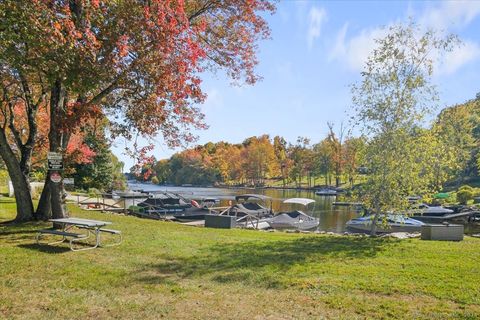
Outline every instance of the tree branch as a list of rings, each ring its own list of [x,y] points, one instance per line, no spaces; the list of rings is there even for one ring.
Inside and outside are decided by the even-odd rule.
[[[20,151],[21,150],[23,149],[23,144],[20,133],[18,131],[15,126],[14,121],[14,116],[13,103],[10,101],[8,101],[9,115],[9,126],[10,130],[12,133],[16,144]]]
[[[192,21],[214,7],[215,4],[218,4],[218,2],[214,1],[207,1],[202,7],[193,13],[188,17],[189,22],[192,23]]]

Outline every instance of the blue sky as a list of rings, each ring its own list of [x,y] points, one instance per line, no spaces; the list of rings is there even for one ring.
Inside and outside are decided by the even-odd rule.
[[[239,143],[248,137],[261,134],[280,135],[290,142],[294,142],[298,136],[309,137],[314,144],[324,138],[328,130],[327,122],[335,123],[337,129],[342,122],[348,124],[351,99],[349,85],[359,80],[363,63],[373,47],[373,39],[383,36],[382,27],[407,20],[410,16],[423,26],[458,34],[464,44],[447,56],[438,67],[434,79],[440,94],[440,106],[444,107],[473,98],[480,89],[480,1],[427,2],[359,1],[293,1],[285,0],[279,3],[275,15],[267,17],[271,30],[271,39],[260,43],[258,73],[264,78],[254,86],[232,87],[229,81],[221,72],[216,75],[204,74],[203,88],[208,95],[206,102],[201,106],[210,129],[197,132],[200,143],[223,141]],[[158,137],[153,153],[157,159],[170,157],[176,150],[170,150]],[[126,163],[126,171],[134,161],[122,153],[125,142],[117,141],[113,149],[115,154]]]

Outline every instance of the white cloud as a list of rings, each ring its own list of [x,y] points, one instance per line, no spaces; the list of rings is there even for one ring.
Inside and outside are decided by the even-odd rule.
[[[310,10],[308,15],[309,25],[307,33],[307,37],[308,47],[312,48],[314,41],[320,36],[322,27],[327,18],[327,14],[325,8],[320,8],[313,6]]]
[[[375,39],[381,38],[386,35],[386,29],[381,28],[365,29],[360,31],[360,33],[348,39],[346,39],[348,28],[348,22],[338,31],[335,43],[329,55],[329,61],[337,60],[345,63],[347,67],[353,71],[361,71],[363,68],[366,60],[376,46]]]
[[[480,47],[477,43],[470,41],[464,41],[462,45],[456,48],[452,51],[445,54],[437,69],[436,68],[436,73],[440,75],[445,75],[452,74],[463,66],[480,57]]]
[[[448,1],[440,3],[437,7],[428,7],[419,18],[419,23],[423,26],[439,30],[447,30],[451,28],[463,28],[475,19],[480,13],[480,1]]]
[[[330,52],[328,60],[330,61],[341,58],[346,54],[346,46],[345,41],[346,35],[348,28],[348,22],[343,25],[343,27],[338,31],[334,45],[331,51]]]
[[[407,16],[414,16],[422,28],[431,28],[439,31],[450,32],[451,29],[459,30],[466,27],[470,23],[480,14],[480,1],[448,1],[450,2],[435,3],[437,6],[429,6],[417,16],[410,5],[407,9]],[[397,22],[392,21],[384,28],[366,28],[347,38],[348,24],[346,24],[338,31],[337,36],[329,55],[329,61],[336,60],[343,63],[352,71],[361,71],[368,57],[376,46],[375,40],[385,36],[389,26]],[[445,54],[440,64],[435,70],[437,74],[451,74],[468,63],[480,57],[480,45],[472,41],[464,40],[463,45],[451,52]]]

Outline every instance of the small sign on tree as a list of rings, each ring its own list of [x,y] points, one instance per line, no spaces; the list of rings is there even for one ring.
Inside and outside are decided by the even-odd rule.
[[[63,158],[61,153],[51,152],[49,152],[47,156],[48,162],[48,170],[63,170]]]
[[[53,172],[50,176],[51,181],[55,183],[59,183],[63,180],[62,179],[61,175],[57,172]]]

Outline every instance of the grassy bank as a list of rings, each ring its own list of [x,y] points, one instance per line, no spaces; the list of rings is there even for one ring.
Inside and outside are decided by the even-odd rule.
[[[42,222],[13,227],[0,225],[0,318],[23,318],[28,319],[63,318],[76,319],[94,318],[159,319],[317,319],[322,318],[359,319],[370,318],[477,319],[480,315],[480,249],[480,240],[468,237],[462,242],[429,242],[416,239],[398,240],[273,233],[239,230],[218,230],[183,226],[175,223],[162,222],[84,211],[71,207],[73,216],[113,221],[112,227],[123,231],[125,239],[121,246],[82,252],[70,252],[66,246],[34,246],[35,230],[45,226]],[[14,204],[7,199],[0,202],[0,221],[13,218]]]

